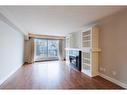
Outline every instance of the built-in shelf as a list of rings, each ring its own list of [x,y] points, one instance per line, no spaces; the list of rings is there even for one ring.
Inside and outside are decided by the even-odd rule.
[[[90,40],[85,40],[82,42],[90,42]]]
[[[92,27],[90,28],[85,31],[83,31],[81,36],[82,38],[82,72],[88,75],[89,76],[93,77],[94,76],[98,75],[98,54],[101,50],[99,47],[98,42],[99,44],[99,36],[98,38],[99,34],[99,29],[96,27]]]
[[[88,66],[90,66],[92,64],[85,63],[81,63]]]
[[[81,71],[87,75],[92,77],[98,75],[98,55],[101,51],[101,49],[99,47],[99,31],[98,27],[93,26],[93,27],[88,28],[90,29],[85,29],[85,30],[80,32],[80,37],[77,35],[74,36],[72,32],[72,34],[67,36],[66,39],[66,62],[69,63],[69,51],[72,50],[82,51],[82,63],[81,67],[82,67]],[[72,48],[73,46],[77,47],[79,48]],[[81,38],[79,42],[78,40],[78,37],[79,38]],[[77,42],[79,43],[77,44],[76,44]],[[77,39],[73,39],[76,38],[77,38]]]
[[[85,58],[85,57],[82,59],[89,60],[91,59],[89,58]]]
[[[93,77],[91,75],[91,71],[86,69],[84,70],[82,70],[82,72],[91,77]]]
[[[82,37],[87,37],[91,35],[89,34],[88,34]]]

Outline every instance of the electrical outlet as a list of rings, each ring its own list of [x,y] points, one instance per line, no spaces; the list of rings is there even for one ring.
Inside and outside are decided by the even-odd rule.
[[[116,76],[116,71],[112,71],[112,75],[115,76]]]

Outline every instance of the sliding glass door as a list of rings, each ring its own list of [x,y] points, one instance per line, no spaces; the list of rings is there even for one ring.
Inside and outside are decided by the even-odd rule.
[[[48,56],[49,58],[54,57],[58,57],[58,40],[48,40]]]
[[[34,43],[35,41],[35,61],[48,60],[58,59],[59,47],[59,40],[44,39],[35,39]]]
[[[38,61],[41,57],[43,58],[47,58],[48,54],[47,56],[47,46],[48,48],[47,44],[47,40],[43,39],[35,39],[35,56]]]

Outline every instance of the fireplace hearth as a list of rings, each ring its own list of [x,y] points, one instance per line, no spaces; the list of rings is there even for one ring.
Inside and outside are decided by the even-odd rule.
[[[76,69],[80,71],[81,71],[81,51],[77,50],[69,50],[69,55],[70,65]]]

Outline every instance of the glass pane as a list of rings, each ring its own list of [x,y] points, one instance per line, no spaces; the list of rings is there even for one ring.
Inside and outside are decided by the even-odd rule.
[[[48,40],[48,57],[58,57],[58,40]]]
[[[55,40],[41,39],[35,39],[35,55],[36,53],[35,57],[35,61],[44,60],[49,60],[51,58],[58,58],[58,54],[59,40]]]
[[[37,39],[35,40],[36,44],[36,56],[39,58],[46,58],[47,56],[47,40],[43,39]]]

